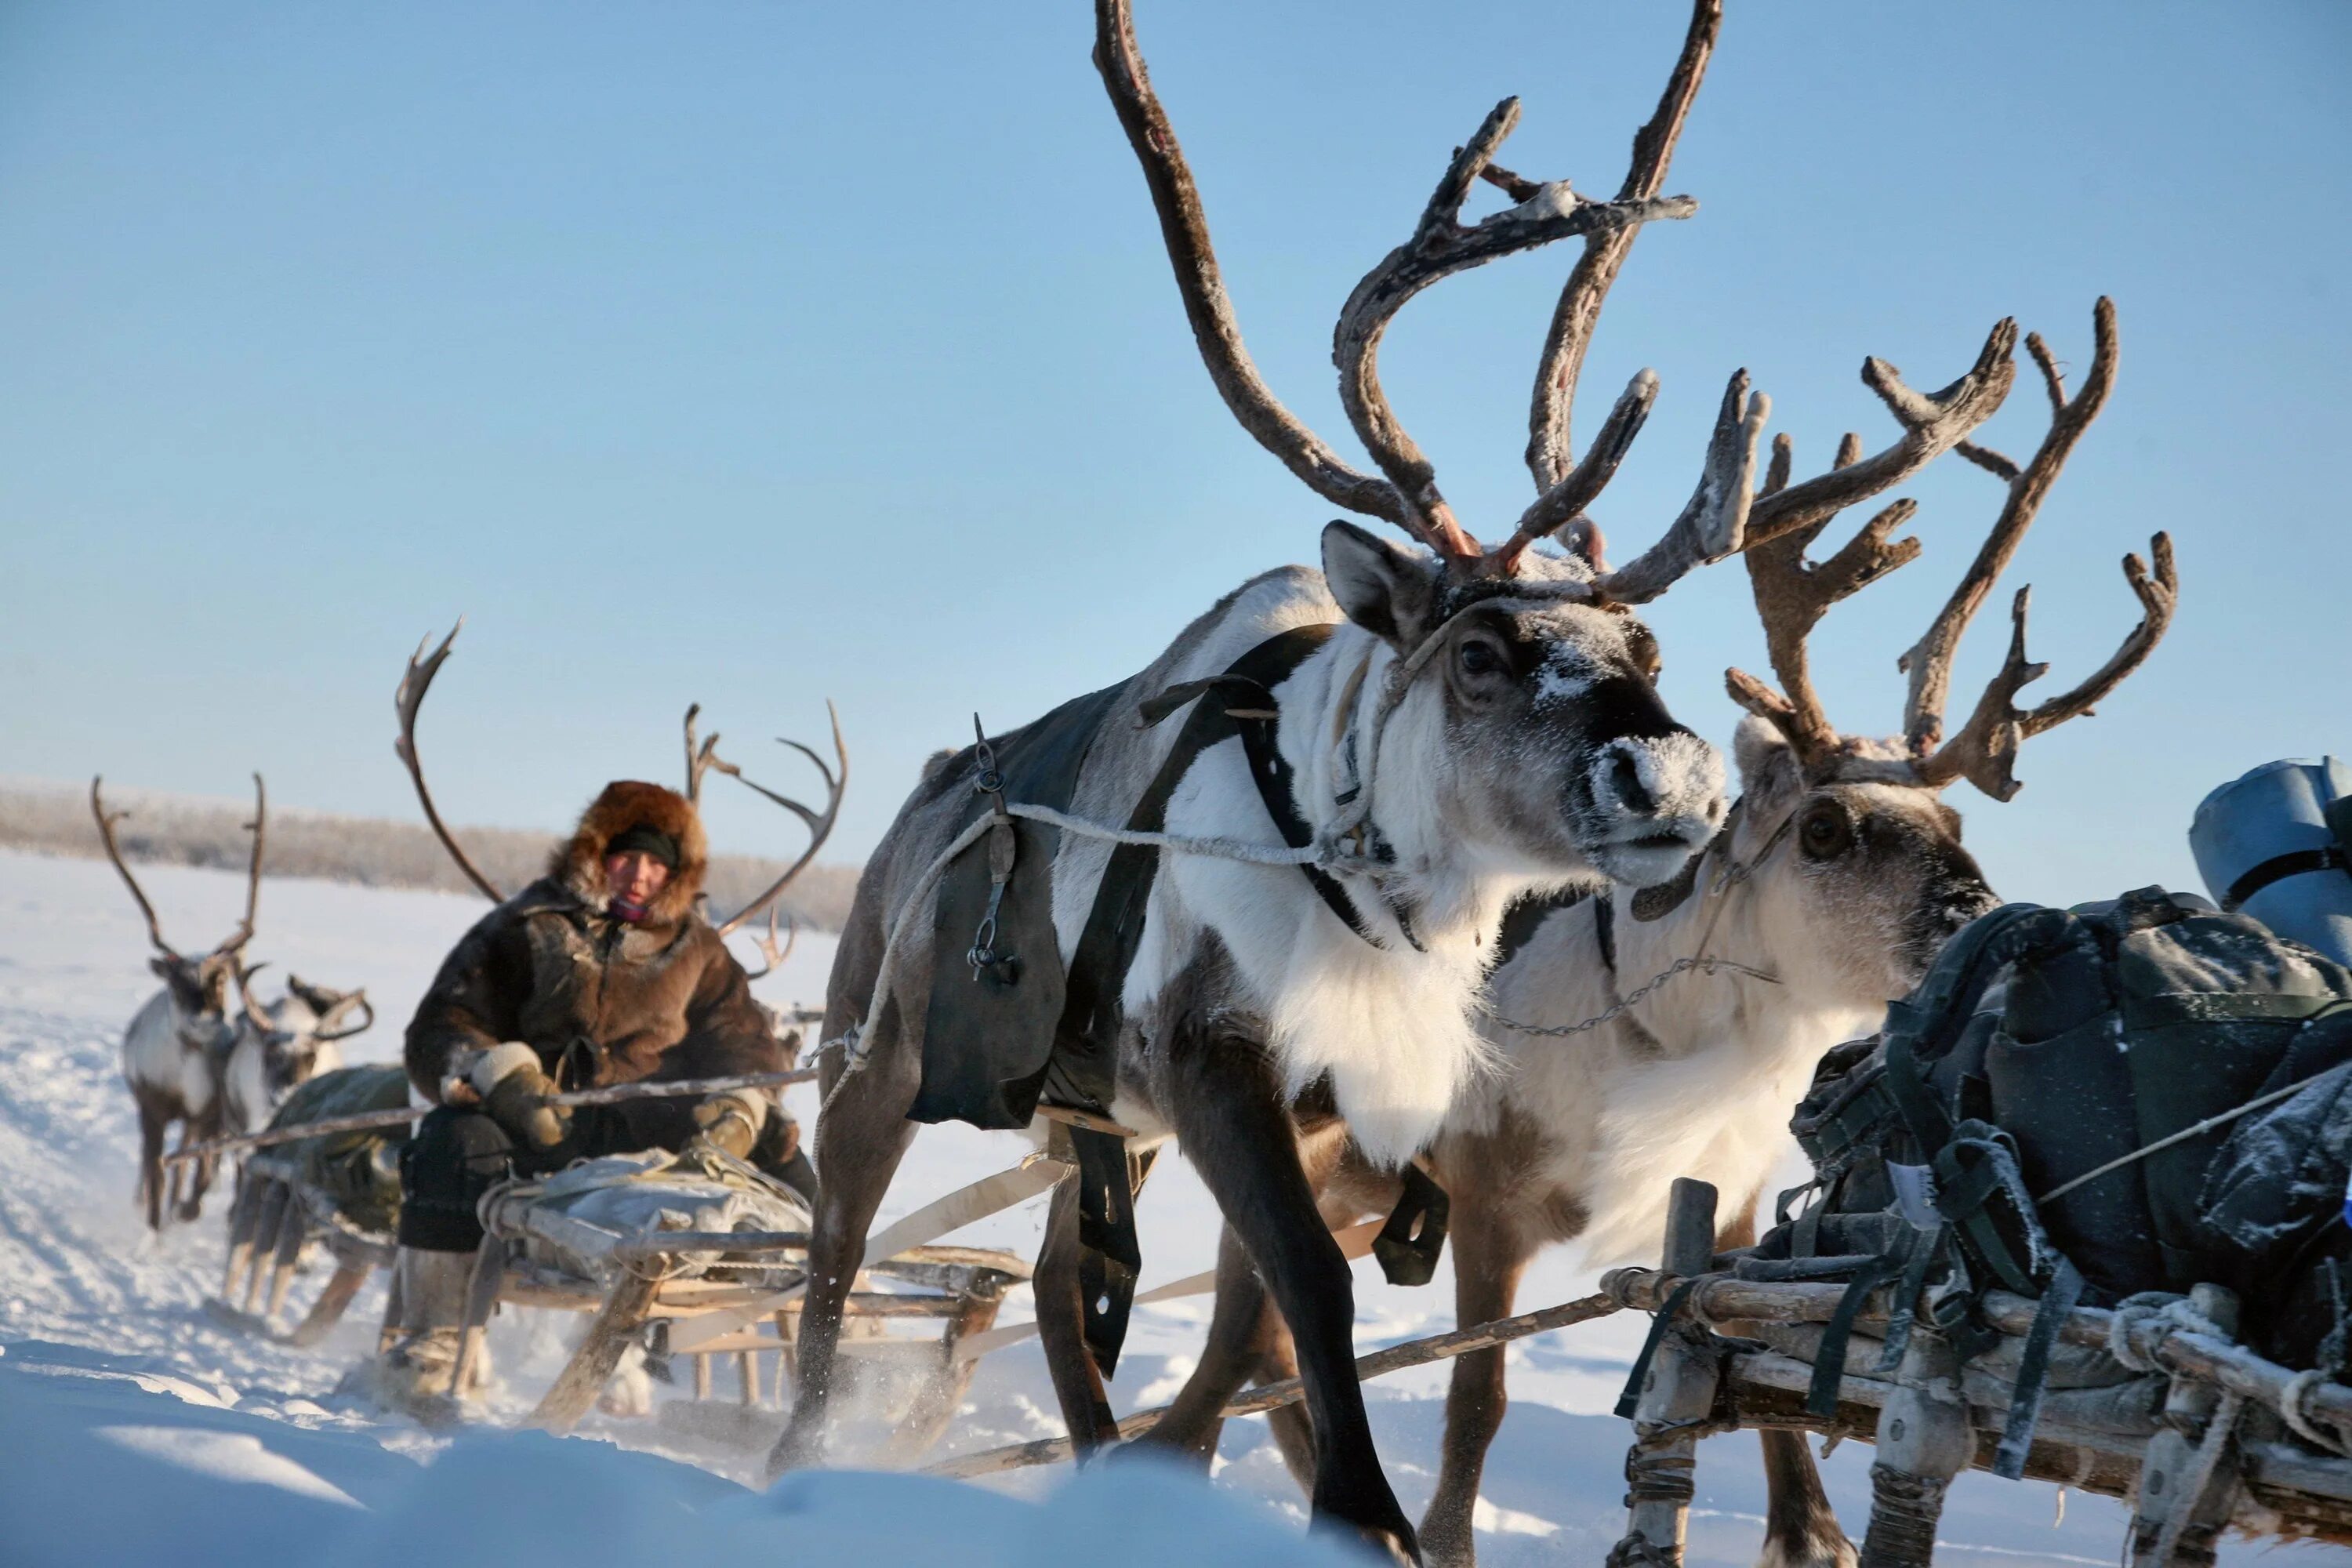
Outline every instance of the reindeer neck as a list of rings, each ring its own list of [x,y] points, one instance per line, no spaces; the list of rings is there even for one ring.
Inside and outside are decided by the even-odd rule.
[[[1438,699],[1425,685],[1408,691],[1388,721],[1377,761],[1368,754],[1377,708],[1401,657],[1390,644],[1349,623],[1342,623],[1279,690],[1278,747],[1293,770],[1292,786],[1300,812],[1320,837],[1378,774],[1372,814],[1362,839],[1364,852],[1387,858],[1400,875],[1387,886],[1391,910],[1412,921],[1417,940],[1474,948],[1491,940],[1504,910],[1527,879],[1487,868],[1448,816]],[[1363,879],[1349,878],[1349,891],[1370,899],[1372,889]]]

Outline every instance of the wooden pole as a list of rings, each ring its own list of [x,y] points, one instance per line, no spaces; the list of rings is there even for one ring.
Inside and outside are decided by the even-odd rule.
[[[655,1083],[634,1083],[565,1092],[540,1098],[538,1104],[561,1107],[614,1104],[643,1099],[696,1096],[743,1089],[780,1087],[815,1080],[818,1069],[812,1068],[776,1072]],[[410,1106],[332,1118],[209,1142],[164,1156],[166,1165],[215,1155],[341,1132],[398,1126],[422,1119],[437,1107]]]
[[[1620,1309],[1608,1296],[1593,1294],[1560,1305],[1403,1343],[1357,1358],[1356,1373],[1361,1381],[1451,1358],[1538,1333],[1606,1316]],[[1072,1457],[1072,1444],[1066,1436],[1004,1447],[951,1458],[926,1468],[921,1473],[966,1479],[1030,1466],[1062,1462]],[[1220,1414],[1227,1417],[1251,1415],[1299,1402],[1305,1397],[1302,1380],[1293,1377],[1250,1390],[1235,1397]],[[1169,1406],[1132,1414],[1117,1423],[1116,1436],[1123,1440],[1148,1431],[1168,1414]]]

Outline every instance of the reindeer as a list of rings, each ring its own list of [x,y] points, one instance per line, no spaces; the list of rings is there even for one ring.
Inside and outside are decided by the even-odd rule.
[[[1129,824],[1150,784],[1170,844],[1148,886],[1132,965],[1102,982],[1118,1015],[1113,1116],[1150,1142],[1175,1137],[1205,1182],[1296,1338],[1314,1427],[1316,1520],[1414,1560],[1414,1535],[1381,1472],[1351,1363],[1352,1295],[1347,1263],[1317,1213],[1314,1188],[1345,1138],[1382,1166],[1413,1156],[1493,1054],[1474,1022],[1505,910],[1526,894],[1667,881],[1722,822],[1720,759],[1659,701],[1656,645],[1629,607],[1654,600],[1696,566],[1806,528],[1907,476],[1970,430],[2007,386],[2013,327],[1997,326],[1972,372],[1939,394],[1919,395],[1875,361],[1868,374],[1904,427],[1896,443],[1869,458],[1759,499],[1752,492],[1768,401],[1735,374],[1719,408],[1696,493],[1654,547],[1612,570],[1584,512],[1617,468],[1657,392],[1654,374],[1637,374],[1581,461],[1570,460],[1569,403],[1601,300],[1640,222],[1687,216],[1694,203],[1659,196],[1664,165],[1720,17],[1702,0],[1683,57],[1619,201],[1591,203],[1493,163],[1519,109],[1506,100],[1455,154],[1412,237],[1372,268],[1348,300],[1334,337],[1343,408],[1381,474],[1358,473],[1276,400],[1250,363],[1218,272],[1197,190],[1143,66],[1126,0],[1097,0],[1097,62],[1152,195],[1186,310],[1213,382],[1242,426],[1328,501],[1399,525],[1423,550],[1402,549],[1343,521],[1322,531],[1322,572],[1286,567],[1244,583],[1115,691],[1112,712],[1213,679],[1290,633],[1312,649],[1227,719],[1270,723],[1297,831],[1284,833],[1320,877],[1235,857],[1281,826],[1231,735],[1162,778],[1173,737],[1114,718],[1093,734],[1049,867],[1056,938],[1067,963],[1111,854],[1097,825]],[[829,982],[818,1144],[824,1185],[812,1236],[794,1408],[772,1468],[821,1458],[843,1309],[876,1211],[908,1144],[925,1052],[924,1004],[935,963],[927,896],[968,812],[979,748],[927,772],[863,875]],[[1529,459],[1539,494],[1497,548],[1484,549],[1455,518],[1381,386],[1376,350],[1389,322],[1410,297],[1445,276],[1570,235],[1586,238],[1538,370]],[[1034,1283],[1042,1338],[1074,1442],[1089,1451],[1114,1436],[1099,1373],[1081,1345],[1076,1183],[1055,1190]],[[1459,213],[1482,178],[1515,204],[1469,226]],[[1565,555],[1531,548],[1560,533]]]
[[[242,952],[254,935],[266,826],[266,795],[262,778],[256,773],[256,817],[247,826],[253,836],[244,919],[226,939],[201,958],[184,955],[164,941],[155,911],[121,855],[114,827],[129,812],[109,812],[102,802],[102,777],[93,777],[89,801],[105,851],[144,917],[155,953],[149,965],[165,985],[133,1015],[123,1038],[123,1075],[139,1108],[142,1139],[140,1179],[135,1201],[144,1203],[151,1229],[162,1230],[164,1221],[163,1141],[169,1126],[179,1123],[181,1150],[210,1140],[220,1133],[224,1109],[220,1074],[236,1036],[227,1017],[228,986],[241,973]],[[215,1171],[210,1158],[172,1166],[169,1202],[179,1220],[194,1221]]]
[[[1998,801],[2015,795],[2014,756],[2022,741],[2090,711],[2145,660],[2169,625],[2179,591],[2169,537],[2155,535],[2148,563],[2126,555],[2124,573],[2144,612],[2114,657],[2075,689],[2021,710],[2016,693],[2048,668],[2025,659],[2027,589],[2016,595],[2009,654],[1964,726],[1944,736],[1951,657],[2079,438],[2108,397],[2117,355],[2115,310],[2100,300],[2090,374],[2072,398],[2042,338],[2027,337],[2053,408],[2049,436],[2024,465],[1969,440],[1959,453],[2008,483],[2008,500],[1958,589],[1900,665],[1909,677],[1904,735],[1891,742],[1842,735],[1829,721],[1811,677],[1806,639],[1827,608],[1918,555],[1916,539],[1889,540],[1915,509],[1897,500],[1823,563],[1803,558],[1827,517],[1745,554],[1778,690],[1736,668],[1726,679],[1748,713],[1734,745],[1743,792],[1725,832],[1669,887],[1535,910],[1541,921],[1493,978],[1487,1035],[1509,1069],[1464,1098],[1431,1152],[1431,1169],[1450,1194],[1459,1324],[1508,1317],[1525,1265],[1546,1244],[1573,1239],[1594,1264],[1657,1257],[1672,1179],[1694,1174],[1746,1202],[1720,1245],[1748,1245],[1763,1184],[1786,1144],[1785,1118],[1828,1047],[1876,1028],[1887,1001],[1910,992],[1950,934],[1997,903],[1940,793],[1962,777]],[[1209,1350],[1160,1435],[1199,1456],[1213,1449],[1217,1411],[1249,1376],[1285,1376],[1290,1359],[1257,1283],[1228,1244]],[[1454,1363],[1442,1466],[1421,1535],[1432,1563],[1473,1563],[1473,1517],[1485,1455],[1505,1415],[1504,1355],[1488,1349]],[[1762,1563],[1827,1567],[1853,1561],[1799,1433],[1761,1432],[1772,1499]],[[1326,1195],[1326,1216],[1343,1223],[1394,1201],[1396,1183],[1359,1154],[1347,1159]],[[1305,1482],[1315,1461],[1294,1415],[1276,1412],[1282,1450]],[[1791,450],[1778,440],[1765,493],[1787,484]],[[1697,969],[1712,979],[1638,983]],[[1860,455],[1852,435],[1838,453],[1842,468]]]
[[[291,1089],[320,1073],[340,1068],[343,1064],[338,1043],[371,1028],[376,1017],[363,989],[343,992],[307,984],[297,975],[288,974],[287,993],[274,1007],[262,1003],[252,989],[251,980],[266,964],[239,969],[237,980],[243,1008],[221,1071],[225,1131],[233,1135],[265,1126]]]

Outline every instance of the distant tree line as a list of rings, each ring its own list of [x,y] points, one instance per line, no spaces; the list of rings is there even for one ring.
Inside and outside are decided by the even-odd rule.
[[[421,824],[302,812],[272,806],[269,816],[264,876],[323,879],[374,887],[473,891],[429,829]],[[134,861],[220,868],[242,873],[247,861],[250,805],[154,794],[108,785],[108,805],[131,809],[117,831],[124,856]],[[103,854],[84,788],[0,780],[0,847],[96,858]],[[460,827],[456,834],[491,881],[511,892],[542,873],[562,835],[510,829]],[[819,864],[805,870],[784,898],[785,913],[811,930],[838,931],[846,918],[858,872],[855,868]],[[788,862],[751,857],[715,855],[708,881],[713,906],[723,913],[737,910],[782,873]]]

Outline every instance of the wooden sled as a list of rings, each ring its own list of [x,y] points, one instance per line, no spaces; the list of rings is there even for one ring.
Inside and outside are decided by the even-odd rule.
[[[777,1296],[803,1283],[806,1236],[794,1232],[660,1232],[622,1238],[550,1209],[531,1208],[487,1237],[475,1260],[457,1381],[463,1389],[480,1386],[487,1324],[500,1304],[587,1313],[587,1333],[529,1420],[554,1433],[571,1430],[593,1407],[632,1342],[662,1360],[688,1363],[698,1412],[673,1419],[723,1440],[760,1441],[786,1400],[801,1305],[794,1300],[754,1323],[687,1350],[671,1351],[669,1323]],[[949,1246],[913,1247],[862,1270],[846,1307],[841,1346],[863,1378],[892,1384],[899,1397],[890,1458],[910,1462],[934,1445],[949,1425],[978,1364],[957,1346],[992,1327],[1007,1291],[1030,1279],[1030,1266],[1009,1252]],[[352,1226],[328,1194],[303,1182],[295,1163],[259,1153],[247,1159],[232,1212],[229,1251],[221,1294],[205,1304],[209,1315],[226,1326],[300,1347],[320,1343],[345,1314],[376,1268],[391,1279],[378,1351],[394,1339],[401,1315],[393,1237]],[[333,1259],[331,1275],[294,1327],[282,1327],[301,1259],[315,1247]],[[609,1258],[618,1268],[612,1286],[524,1257],[534,1236],[576,1256]],[[717,1363],[731,1368],[732,1404],[713,1400]],[[703,1266],[696,1278],[675,1277],[689,1257]]]
[[[1679,1563],[1699,1437],[1741,1427],[1793,1427],[1875,1444],[1873,1519],[1861,1548],[1862,1568],[1926,1568],[1947,1487],[1963,1468],[1989,1468],[2016,1389],[2001,1374],[2014,1366],[2038,1303],[1996,1290],[1984,1299],[1984,1315],[2002,1342],[1964,1368],[1943,1339],[1917,1327],[1895,1371],[1878,1371],[1887,1306],[1883,1290],[1865,1303],[1842,1366],[1833,1415],[1807,1408],[1822,1329],[1846,1292],[1844,1284],[1743,1280],[1717,1268],[1713,1187],[1701,1182],[1675,1183],[1664,1268],[1620,1268],[1603,1278],[1603,1290],[1622,1306],[1655,1314],[1674,1307],[1633,1414],[1628,1533],[1609,1556],[1612,1566]],[[2259,1537],[2352,1543],[2352,1388],[2265,1361],[2227,1337],[2236,1302],[2218,1287],[2198,1286],[2188,1312],[2126,1314],[2081,1308],[2059,1322],[2057,1342],[2079,1386],[2047,1388],[2023,1473],[2133,1503],[2128,1560],[2133,1568],[2210,1563],[2225,1528]],[[2137,1373],[2110,1353],[2118,1340],[2126,1360],[2150,1369]]]
[[[551,1208],[534,1207],[488,1235],[477,1257],[458,1370],[461,1387],[475,1373],[489,1317],[501,1303],[588,1313],[586,1334],[529,1418],[529,1424],[555,1433],[568,1431],[591,1410],[633,1342],[659,1361],[689,1363],[696,1408],[682,1422],[699,1432],[741,1442],[769,1439],[792,1374],[801,1302],[792,1300],[755,1322],[680,1351],[668,1344],[669,1326],[686,1318],[740,1309],[804,1284],[806,1235],[790,1232],[657,1230],[621,1238]],[[849,1300],[842,1349],[898,1386],[891,1459],[908,1460],[929,1449],[951,1421],[976,1364],[954,1353],[961,1340],[992,1328],[1007,1290],[1030,1278],[1030,1266],[1006,1252],[948,1246],[913,1247],[861,1270]],[[549,1267],[524,1255],[534,1237],[574,1256],[603,1258],[614,1265],[612,1284]],[[732,1367],[735,1399],[731,1416],[714,1405],[715,1362]],[[689,1258],[701,1267],[695,1278],[677,1277]]]

